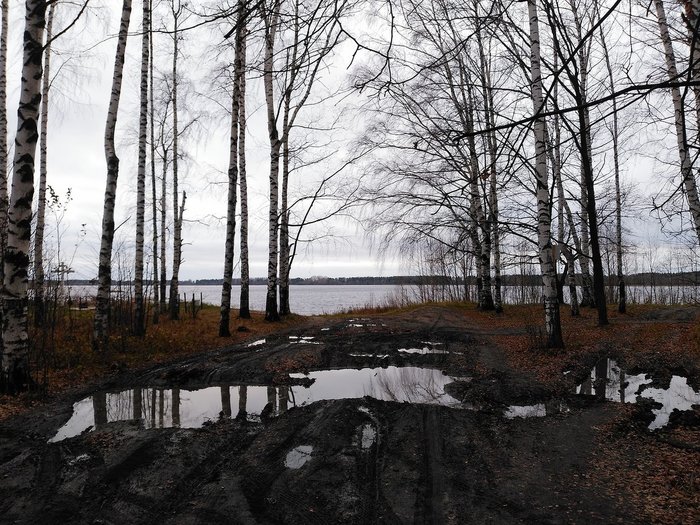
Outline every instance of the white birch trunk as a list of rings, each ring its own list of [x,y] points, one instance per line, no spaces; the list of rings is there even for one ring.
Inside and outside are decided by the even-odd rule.
[[[166,253],[167,233],[166,229],[167,219],[167,180],[168,158],[168,151],[163,147],[162,164],[161,192],[160,201],[161,212],[160,215],[160,230],[161,234],[160,245],[160,278],[159,282],[160,288],[160,309],[161,313],[166,313],[167,283],[167,264]]]
[[[148,93],[150,41],[150,9],[148,0],[143,0],[142,49],[140,79],[140,103],[137,184],[135,248],[134,291],[135,308],[134,325],[133,333],[137,336],[143,336],[145,332],[145,303],[143,289],[144,267],[145,197],[146,167],[148,131]]]
[[[157,203],[156,158],[155,132],[154,87],[153,88],[154,72],[153,42],[154,36],[150,31],[151,28],[149,24],[149,96],[150,130],[150,157],[152,204],[152,243],[153,265],[153,323],[158,325],[160,314],[160,298],[158,236]],[[149,5],[149,14],[152,14],[152,0],[147,0]]]
[[[230,337],[229,321],[230,317],[232,280],[233,276],[236,207],[238,176],[239,105],[240,101],[241,51],[242,22],[244,15],[244,0],[239,0],[234,44],[235,48],[233,79],[233,88],[231,100],[231,114],[229,152],[228,181],[227,214],[224,260],[224,269],[220,309],[219,337]]]
[[[115,227],[114,216],[116,192],[119,169],[119,159],[116,154],[115,141],[115,134],[120,98],[125,55],[131,11],[131,0],[123,0],[122,12],[115,59],[112,86],[105,131],[104,145],[107,168],[107,174],[102,225],[102,232],[98,270],[98,285],[93,333],[93,348],[98,351],[105,351],[108,337],[109,321],[109,304],[111,284],[111,259]]]
[[[9,206],[8,239],[4,262],[4,273],[2,312],[3,316],[2,334],[3,342],[2,367],[0,375],[0,390],[13,393],[27,388],[30,383],[29,358],[29,346],[27,328],[27,295],[32,207],[34,188],[35,157],[37,142],[37,122],[41,97],[42,57],[46,2],[42,0],[26,0],[25,27],[23,42],[23,61],[20,98],[17,116],[17,130],[15,138],[15,152],[12,181],[12,193]]]
[[[268,237],[268,269],[265,319],[270,322],[279,320],[277,297],[278,245],[279,168],[281,143],[278,132],[276,120],[274,94],[274,47],[279,14],[279,0],[274,0],[272,7],[272,13],[264,13],[265,34],[263,75],[267,113],[268,132],[270,145],[269,200]]]
[[[179,148],[178,89],[179,20],[183,7],[181,3],[173,1],[172,10],[174,23],[173,34],[172,87],[173,121],[172,167],[173,187],[173,255],[172,274],[170,283],[169,308],[169,316],[171,320],[179,320],[179,271],[181,259],[182,240],[181,233],[181,219],[179,215],[179,192],[178,188],[179,180],[178,170],[179,166]],[[185,197],[183,192],[183,208]]]
[[[8,164],[8,131],[7,108],[7,62],[8,30],[9,0],[0,0],[0,15],[1,19],[0,26],[0,282],[4,281],[4,256],[7,239],[8,188],[7,184]],[[1,351],[1,337],[0,339],[0,355]]]
[[[538,238],[539,258],[543,284],[545,317],[545,329],[548,346],[558,348],[564,346],[561,331],[560,316],[551,238],[551,211],[549,199],[546,142],[546,123],[543,117],[536,116],[544,110],[543,88],[542,84],[539,27],[536,0],[528,0],[528,10],[530,35],[531,91],[534,113],[536,117],[533,128],[535,141],[536,159],[537,204]]]
[[[685,112],[680,88],[676,86],[671,88],[674,110],[674,118],[682,181],[688,202],[692,222],[697,236],[700,242],[700,204],[695,177],[692,168],[688,146],[687,132],[685,120]],[[668,76],[670,80],[674,81],[678,80],[678,74],[675,56],[666,18],[663,0],[654,0],[657,16],[661,39],[663,44]]]
[[[48,129],[49,103],[51,49],[53,29],[53,22],[55,14],[56,4],[51,4],[47,17],[42,87],[42,96],[40,116],[40,139],[39,182],[36,217],[36,223],[34,239],[34,294],[35,326],[42,326],[44,319],[44,284],[45,276],[44,272],[43,247],[45,224],[46,203],[48,147],[47,143]]]
[[[240,257],[241,273],[239,318],[250,319],[249,292],[249,261],[248,238],[248,203],[246,159],[246,74],[247,62],[246,58],[247,48],[247,27],[244,20],[241,38],[241,65],[239,111],[239,145],[238,149],[239,161],[239,180],[241,216],[240,221]]]

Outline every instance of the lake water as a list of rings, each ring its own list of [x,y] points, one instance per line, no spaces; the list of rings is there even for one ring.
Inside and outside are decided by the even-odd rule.
[[[464,287],[452,286],[421,287],[413,285],[292,285],[290,291],[291,312],[303,315],[313,315],[343,312],[349,309],[368,306],[402,305],[410,303],[432,301],[448,301],[462,299]],[[650,303],[663,305],[696,304],[700,303],[700,287],[690,286],[628,286],[628,304],[639,304]],[[503,286],[502,291],[504,304],[536,303],[540,301],[541,289],[535,286]],[[219,305],[221,296],[221,286],[207,285],[181,285],[178,290],[191,302],[193,294],[199,303],[200,297],[204,303]],[[250,309],[257,311],[265,311],[266,285],[252,285],[250,289]],[[96,293],[96,286],[68,286],[71,297],[94,297]],[[237,308],[240,295],[240,287],[235,284],[232,288],[232,307]],[[609,304],[616,301],[614,289],[606,288]],[[472,301],[476,299],[476,287],[470,287],[469,293]],[[564,300],[568,303],[568,288],[564,289]],[[118,294],[118,286],[112,289]]]
[[[308,315],[342,312],[350,308],[362,307],[367,305],[380,306],[396,294],[400,294],[403,287],[396,285],[292,285],[290,291],[290,306],[293,313]],[[180,285],[179,290],[181,295],[185,295],[190,302],[193,294],[198,303],[201,297],[204,303],[219,305],[221,300],[221,286],[203,285]],[[250,289],[250,309],[256,311],[265,311],[266,285],[252,285]],[[96,293],[96,286],[69,286],[72,297],[84,296],[94,297]],[[232,305],[234,309],[238,307],[240,295],[240,286],[234,285],[232,289]]]

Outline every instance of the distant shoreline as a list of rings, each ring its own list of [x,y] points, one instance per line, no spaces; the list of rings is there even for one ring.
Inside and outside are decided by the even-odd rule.
[[[379,286],[394,285],[462,285],[465,281],[449,276],[406,276],[366,277],[324,277],[294,278],[290,279],[290,285],[315,285],[319,286],[334,285],[375,285]],[[633,273],[624,277],[627,285],[678,286],[687,286],[700,285],[700,272],[666,273]],[[505,286],[520,285],[536,286],[541,284],[541,277],[536,274],[506,274],[501,276],[501,284]],[[196,280],[180,280],[179,284],[185,286],[222,286],[222,279],[198,279]],[[63,283],[74,286],[84,286],[97,285],[96,280],[82,279],[67,279]],[[250,285],[267,285],[267,278],[250,278]],[[617,284],[617,276],[610,275],[605,278],[608,286]],[[114,286],[131,284],[130,281],[112,280]],[[467,285],[477,285],[476,277],[469,276]],[[240,285],[240,278],[233,278],[232,285]],[[152,280],[145,280],[144,285],[152,285]]]

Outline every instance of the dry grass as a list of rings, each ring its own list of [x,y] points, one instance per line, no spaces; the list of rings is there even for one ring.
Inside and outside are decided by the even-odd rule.
[[[252,318],[247,320],[237,318],[237,311],[231,311],[231,337],[224,338],[218,337],[219,308],[206,306],[197,315],[196,319],[185,317],[178,321],[172,321],[163,315],[157,325],[149,324],[145,337],[134,337],[125,329],[110,338],[110,351],[103,355],[97,355],[91,350],[90,337],[92,326],[92,311],[73,311],[65,313],[53,330],[31,329],[31,339],[33,346],[31,361],[34,375],[40,386],[36,390],[16,396],[0,396],[0,420],[21,412],[45,402],[60,394],[103,380],[116,372],[144,369],[155,364],[170,362],[190,355],[203,353],[300,324],[306,318],[295,315],[289,316],[279,323],[265,322],[263,312],[252,312]]]

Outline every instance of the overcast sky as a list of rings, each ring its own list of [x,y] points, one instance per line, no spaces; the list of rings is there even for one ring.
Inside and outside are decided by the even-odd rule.
[[[72,263],[75,279],[96,277],[106,168],[103,138],[116,39],[104,37],[115,34],[118,26],[121,2],[101,2],[109,7],[91,15],[71,33],[56,42],[59,51],[90,49],[83,57],[55,57],[51,76],[56,74],[59,64],[63,64],[52,86],[49,127],[48,182],[63,199],[69,187],[73,197],[60,224],[60,259]],[[225,172],[228,160],[228,120],[216,103],[206,101],[210,87],[203,80],[215,65],[211,50],[222,39],[218,29],[207,28],[186,34],[183,47],[192,58],[182,61],[181,73],[194,82],[194,89],[205,95],[191,97],[209,117],[203,119],[196,136],[183,145],[192,160],[181,168],[181,187],[188,193],[181,279],[216,278],[222,277],[226,203]],[[331,235],[301,251],[293,266],[292,277],[390,275],[411,271],[391,259],[380,259],[372,255],[357,224],[338,220],[323,227]],[[134,262],[129,255],[134,236],[134,215],[136,160],[135,130],[138,124],[138,75],[141,44],[139,35],[129,38],[117,135],[118,153],[121,162],[117,201],[116,225],[126,221],[117,232],[114,249],[124,246],[121,265],[130,267]],[[255,80],[249,80],[248,173],[250,200],[250,221],[251,277],[265,276],[267,272],[268,146],[260,86]],[[10,143],[14,137],[21,65],[22,2],[11,2],[10,31],[10,57],[8,67],[8,104]],[[168,35],[157,35],[156,52],[166,60],[172,41]],[[141,2],[134,1],[130,31],[138,31],[141,24]],[[324,83],[344,81],[336,71],[325,73]],[[55,250],[57,236],[54,229],[47,239],[47,251]],[[55,217],[50,212],[46,220],[56,225]],[[314,173],[300,174],[313,181]],[[341,112],[337,106],[325,110]],[[238,253],[238,231],[235,248]],[[150,181],[146,191],[150,197]],[[349,137],[353,130],[344,130]]]
[[[74,278],[92,278],[96,276],[106,169],[103,145],[104,125],[108,101],[121,2],[111,1],[92,4],[109,6],[90,15],[70,33],[55,43],[60,55],[54,59],[52,74],[56,75],[51,93],[48,182],[63,199],[69,187],[73,197],[58,225],[61,234],[55,234],[56,217],[49,213],[47,220],[55,233],[48,232],[47,252],[55,252],[60,237],[60,259],[75,268]],[[181,167],[181,187],[188,193],[181,279],[221,278],[223,270],[224,227],[226,187],[224,183],[228,159],[228,119],[219,104],[212,100],[211,72],[215,65],[216,44],[222,41],[222,29],[211,26],[185,34],[184,48],[190,57],[181,62],[181,73],[195,85],[190,104],[205,113],[196,134],[183,145],[192,159]],[[139,35],[129,39],[117,135],[118,151],[121,160],[116,222],[120,226],[115,242],[115,277],[131,275],[133,263],[130,249],[133,245],[136,160],[136,130],[138,123],[138,76],[141,44]],[[411,273],[411,268],[394,258],[381,259],[370,250],[359,224],[338,220],[323,225],[324,240],[312,244],[297,257],[291,277],[390,275]],[[248,168],[250,200],[251,277],[265,277],[267,264],[268,163],[269,159],[267,132],[260,81],[249,79]],[[19,84],[23,2],[13,2],[10,23],[10,57],[8,69],[8,105],[10,140],[14,137]],[[351,98],[324,106],[322,111],[310,108],[307,118],[336,121],[337,157],[342,156],[343,144],[355,135],[363,121],[355,116],[340,118],[344,105],[352,104]],[[639,193],[648,195],[658,182],[651,173],[664,167],[646,156],[648,152],[642,148],[624,165],[625,179],[633,181]],[[635,244],[659,244],[658,224],[651,220],[629,222]],[[344,85],[350,54],[346,48],[332,70],[322,72],[319,84],[325,87]],[[156,53],[164,67],[169,67],[170,36],[157,35]],[[338,158],[334,157],[324,164],[295,175],[309,185]],[[141,23],[141,1],[134,1],[130,30],[138,33]],[[68,55],[66,51],[87,50],[82,57]],[[249,58],[257,50],[249,48]]]

